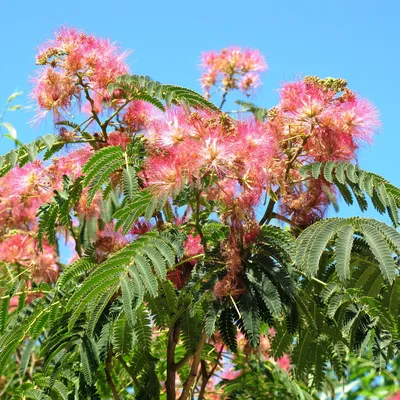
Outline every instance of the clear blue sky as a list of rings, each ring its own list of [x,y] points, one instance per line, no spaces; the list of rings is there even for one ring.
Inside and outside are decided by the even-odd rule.
[[[190,1],[84,1],[27,1],[3,1],[0,7],[2,18],[0,26],[0,48],[2,57],[0,65],[0,106],[15,89],[23,90],[27,94],[29,90],[29,77],[35,70],[34,59],[36,46],[51,36],[54,29],[63,24],[72,25],[97,35],[106,36],[117,42],[124,48],[135,50],[128,59],[133,73],[148,75],[164,83],[172,83],[200,90],[198,65],[201,52],[231,45],[241,45],[260,49],[266,57],[270,69],[264,76],[264,85],[252,101],[269,108],[277,102],[276,90],[283,81],[292,79],[300,74],[347,78],[350,87],[375,103],[380,111],[383,124],[382,133],[376,137],[374,146],[362,149],[359,154],[359,163],[362,168],[379,173],[400,187],[399,149],[400,141],[399,117],[400,113],[400,2],[393,0],[380,1],[366,0],[337,0],[333,1],[287,0],[220,1],[216,0]],[[15,125],[20,139],[24,142],[32,140],[38,135],[54,132],[51,119],[36,129],[25,125],[34,115],[27,112],[9,113],[6,119]],[[0,139],[0,154],[5,153],[11,146],[8,140]],[[27,104],[27,97],[22,100]]]

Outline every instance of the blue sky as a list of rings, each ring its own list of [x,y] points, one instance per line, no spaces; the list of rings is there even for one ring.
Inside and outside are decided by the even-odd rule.
[[[64,24],[84,29],[90,33],[111,38],[124,48],[135,50],[128,59],[133,73],[148,75],[164,83],[172,83],[200,90],[198,65],[201,52],[231,45],[241,45],[260,49],[266,58],[270,69],[264,76],[264,84],[252,101],[267,108],[275,105],[277,98],[276,90],[282,82],[303,75],[342,77],[348,80],[350,88],[372,101],[380,111],[383,125],[381,134],[376,137],[374,146],[362,149],[359,154],[359,163],[362,168],[376,172],[400,187],[400,177],[398,164],[400,139],[399,125],[400,95],[400,25],[398,21],[400,13],[400,2],[393,0],[385,1],[337,0],[333,1],[289,0],[218,1],[204,0],[200,2],[181,1],[120,1],[116,2],[71,0],[67,2],[43,0],[37,1],[1,2],[2,19],[0,26],[0,47],[2,58],[0,65],[0,106],[15,89],[29,93],[29,78],[35,71],[34,59],[36,46],[51,36],[54,29]],[[5,120],[15,125],[22,142],[32,141],[38,135],[55,132],[51,120],[45,121],[38,129],[25,125],[33,117],[33,112],[21,111],[7,114]],[[0,139],[0,154],[5,153],[12,146],[7,139]],[[21,101],[25,105],[30,104],[25,96]]]

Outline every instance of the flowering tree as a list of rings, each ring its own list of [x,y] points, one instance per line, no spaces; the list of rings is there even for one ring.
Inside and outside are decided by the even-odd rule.
[[[282,85],[278,106],[268,110],[246,101],[236,101],[240,111],[222,112],[229,93],[239,90],[248,97],[260,83],[260,73],[268,68],[259,51],[233,47],[202,55],[204,96],[180,86],[162,84],[146,76],[130,75],[123,52],[113,43],[65,27],[37,51],[38,72],[33,81],[32,98],[37,102],[37,121],[51,113],[57,131],[0,157],[0,282],[0,392],[2,398],[73,399],[100,398],[169,399],[316,398],[324,390],[326,373],[346,380],[348,355],[370,355],[378,371],[383,371],[399,349],[399,279],[397,257],[400,251],[399,216],[400,190],[378,175],[360,169],[355,163],[357,149],[365,142],[370,143],[380,121],[373,105],[350,90],[343,79],[309,77]],[[354,198],[363,212],[371,203],[379,212],[388,214],[394,227],[369,218],[323,218],[327,209],[340,195],[350,205]],[[210,101],[219,96],[219,108]]]

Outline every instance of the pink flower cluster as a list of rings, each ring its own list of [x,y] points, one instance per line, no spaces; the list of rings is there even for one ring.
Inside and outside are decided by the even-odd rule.
[[[29,270],[31,277],[49,282],[55,282],[58,276],[58,272],[57,257],[53,247],[45,243],[43,247],[43,252],[39,251],[35,238],[28,233],[17,233],[3,239],[0,243],[0,262],[6,263],[8,265],[12,265],[18,268],[24,268]]]
[[[139,100],[133,100],[125,109],[122,118],[125,127],[128,133],[136,133],[145,130],[149,125],[151,117],[152,112],[154,107],[150,104],[146,102]]]
[[[222,49],[218,54],[214,51],[203,53],[201,66],[204,72],[201,77],[201,84],[206,93],[206,97],[210,97],[210,88],[220,83],[223,93],[233,89],[238,89],[246,93],[249,93],[261,84],[260,72],[267,70],[267,65],[263,56],[258,50],[248,49],[243,49],[239,47],[230,47]]]
[[[203,247],[201,243],[201,240],[200,235],[193,236],[192,234],[189,234],[187,239],[184,244],[184,248],[185,256],[189,258],[193,257],[202,253],[203,251]],[[197,264],[197,260],[192,260],[189,262],[193,265]]]
[[[350,161],[355,158],[358,147],[363,143],[371,143],[374,132],[379,128],[380,124],[377,110],[371,103],[352,92],[346,87],[346,82],[340,79],[319,79],[315,77],[308,77],[301,81],[285,83],[280,92],[280,102],[277,107],[271,110],[267,124],[271,133],[280,144],[280,151],[272,168],[273,182],[281,188],[282,209],[286,215],[293,215],[293,222],[302,226],[306,226],[323,216],[329,201],[335,194],[327,183],[322,180],[313,180],[306,186],[299,183],[301,179],[298,171],[301,166],[313,162],[342,161]]]
[[[358,97],[355,93],[346,88],[344,83],[340,91],[330,85],[330,81],[309,77],[303,80],[284,84],[280,92],[281,98],[278,108],[278,114],[274,120],[273,125],[285,139],[290,139],[300,137],[304,138],[309,136],[305,145],[304,150],[308,157],[316,161],[347,161],[355,158],[355,151],[361,142],[371,142],[373,134],[380,125],[377,110],[369,101]],[[304,156],[301,161],[305,161]]]
[[[55,158],[51,164],[47,165],[38,160],[20,167],[15,167],[0,179],[0,262],[13,266],[18,269],[23,268],[28,269],[32,278],[48,281],[55,281],[57,277],[58,265],[58,256],[54,247],[44,243],[43,252],[39,251],[36,236],[38,225],[37,213],[41,205],[52,200],[54,195],[53,190],[62,190],[62,176],[67,175],[73,179],[78,177],[82,174],[81,170],[82,166],[92,153],[89,147],[84,147],[59,158]]]
[[[203,181],[207,180],[209,184],[203,189],[201,195],[212,201],[218,201],[231,212],[233,208],[239,213],[238,205],[247,212],[259,202],[263,190],[269,181],[269,169],[277,148],[276,140],[271,136],[265,126],[252,119],[236,121],[221,113],[197,112],[190,112],[180,107],[173,107],[152,122],[146,136],[149,154],[143,174],[144,179],[156,194],[167,194],[173,197],[186,187],[199,190]]]
[[[251,118],[239,121],[233,120],[225,114],[201,111],[191,112],[181,107],[174,107],[158,117],[153,119],[146,134],[148,155],[143,172],[143,179],[156,195],[168,195],[174,198],[183,190],[190,189],[209,202],[215,202],[217,211],[223,222],[227,223],[231,229],[229,241],[223,245],[223,254],[227,261],[228,275],[216,285],[215,292],[217,296],[238,293],[237,276],[241,270],[240,246],[249,246],[258,235],[259,226],[255,218],[255,209],[271,181],[270,173],[272,162],[278,151],[278,143],[270,133],[267,125],[258,122]]]
[[[106,87],[119,76],[128,72],[128,68],[125,62],[128,52],[121,53],[116,45],[108,40],[91,36],[72,28],[63,27],[55,33],[54,39],[41,46],[37,58],[37,64],[44,66],[34,80],[32,96],[36,101],[38,106],[39,116],[53,110],[55,117],[59,117],[65,110],[70,108],[75,100],[80,100],[83,94],[90,93],[96,112],[101,111],[103,102],[109,102],[110,98]],[[87,107],[93,107],[90,103]]]

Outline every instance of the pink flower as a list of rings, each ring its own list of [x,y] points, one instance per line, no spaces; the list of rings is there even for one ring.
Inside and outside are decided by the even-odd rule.
[[[343,122],[343,129],[351,133],[353,137],[363,140],[367,142],[372,142],[372,137],[377,128],[379,128],[381,124],[379,120],[379,115],[374,105],[367,100],[354,97],[354,98],[347,102],[343,103],[340,117]]]
[[[97,232],[97,239],[95,247],[95,256],[96,260],[100,263],[104,261],[109,255],[121,249],[126,246],[129,242],[129,238],[122,234],[121,230],[115,231],[115,227],[113,223],[107,223],[103,229]]]
[[[125,151],[127,146],[130,142],[131,144],[132,139],[129,135],[124,132],[123,132],[113,131],[115,132],[110,132],[108,135],[107,143],[111,146],[120,146]]]
[[[152,226],[151,224],[143,219],[141,219],[134,223],[130,232],[133,235],[139,235],[139,236],[151,230]]]
[[[66,175],[72,179],[76,179],[82,175],[82,167],[86,162],[93,154],[93,149],[88,144],[83,147],[70,152],[64,156],[53,158],[53,162],[48,168],[49,173],[52,175],[57,182],[61,183],[61,179],[63,175]]]
[[[5,238],[0,244],[0,261],[15,266],[23,267],[29,270],[32,277],[49,282],[54,282],[58,276],[57,258],[53,247],[47,244],[43,244],[43,252],[40,252],[36,241],[33,237],[27,234],[18,233]]]
[[[124,123],[127,128],[129,132],[136,133],[147,128],[150,121],[151,112],[154,107],[150,104],[146,102],[138,100],[133,100],[135,101],[130,102],[125,111],[122,118]]]
[[[268,332],[272,339],[276,334],[276,332],[275,328],[271,327],[272,328],[269,328]]]
[[[224,379],[229,380],[233,380],[237,378],[237,377],[241,375],[242,371],[234,370],[231,368],[225,370],[224,371],[221,376]]]
[[[170,195],[176,195],[183,187],[186,181],[186,178],[179,158],[175,157],[169,158],[155,158],[148,160],[145,173],[146,179],[154,194],[159,195],[166,193]]]
[[[44,69],[40,72],[34,80],[34,85],[31,96],[37,101],[39,118],[47,111],[53,111],[56,118],[60,117],[62,112],[72,107],[74,100],[79,98],[84,89],[89,90],[94,101],[96,111],[101,111],[102,103],[110,100],[110,96],[107,90],[108,85],[113,82],[119,76],[128,73],[128,68],[125,62],[128,52],[121,53],[115,44],[106,39],[98,38],[79,32],[73,28],[63,27],[55,33],[54,39],[41,46],[37,58],[37,64],[44,65]]]
[[[201,142],[199,149],[200,164],[208,171],[212,174],[214,173],[219,177],[225,176],[229,170],[233,168],[234,157],[233,148],[232,144],[222,138],[214,137],[210,136]]]
[[[185,254],[186,257],[190,258],[197,255],[202,253],[203,251],[203,247],[201,243],[201,239],[200,235],[193,236],[192,234],[189,234],[187,239],[184,244],[184,248]],[[192,260],[189,262],[193,265],[195,265],[196,264],[198,260]]]
[[[278,366],[283,370],[286,372],[288,372],[291,368],[291,363],[290,356],[287,354],[285,354],[276,361]]]
[[[242,76],[239,82],[238,86],[240,90],[244,92],[248,92],[253,90],[259,86],[260,86],[261,82],[260,76],[257,73],[253,72],[249,72]]]
[[[72,75],[66,71],[58,71],[48,65],[33,79],[34,86],[31,95],[37,102],[38,110],[53,111],[57,119],[60,116],[62,111],[71,107],[73,96],[79,94],[79,90],[76,86]]]
[[[40,161],[36,161],[33,163],[29,163],[21,167],[14,167],[3,179],[6,183],[9,189],[9,193],[10,197],[20,197],[39,196],[49,194],[52,196],[51,191],[51,179],[48,173]]]
[[[76,206],[76,210],[79,216],[84,217],[94,218],[96,219],[100,217],[101,213],[101,194],[98,192],[95,196],[92,202],[89,205],[88,193],[89,189],[85,188],[82,193]]]
[[[239,89],[247,93],[259,86],[261,81],[258,73],[267,70],[267,65],[265,60],[261,53],[257,50],[249,49],[245,49],[234,47],[224,48],[219,53],[213,52],[207,52],[202,54],[202,60],[201,65],[203,72],[201,79],[202,88],[206,91],[206,97],[209,97],[209,89],[220,82],[224,91],[235,89]]]

